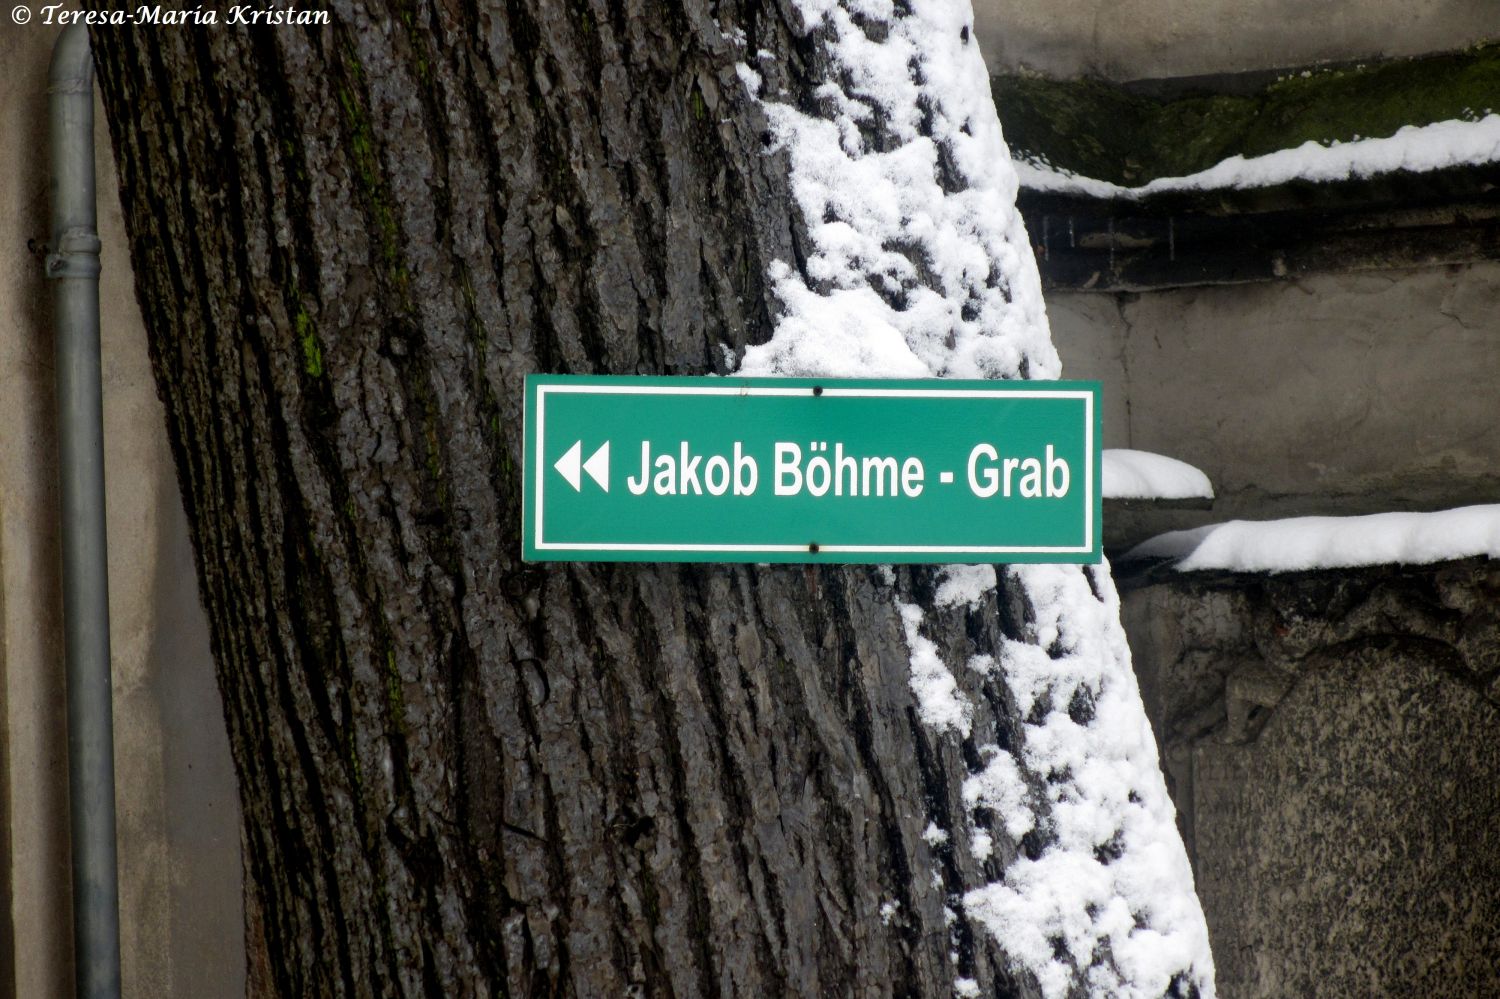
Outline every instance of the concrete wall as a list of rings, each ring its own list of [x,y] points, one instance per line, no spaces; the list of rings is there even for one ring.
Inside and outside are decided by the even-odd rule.
[[[103,368],[117,794],[124,991],[130,997],[243,996],[244,970],[238,804],[184,518],[135,300],[108,137],[98,109],[96,137],[102,260]],[[0,998],[72,995],[72,967],[65,716],[62,659],[50,289],[42,281],[40,248],[48,236],[48,189],[45,157],[47,68],[57,28],[14,26],[7,17],[0,24],[0,307],[0,590],[0,980]]]
[[[1492,0],[1130,0],[975,0],[977,40],[995,71],[1035,70],[1052,76],[1096,75],[1120,81],[1252,71],[1461,49],[1487,39],[1500,38],[1500,21]]]
[[[1212,510],[1116,513],[1112,527],[1130,536],[1228,519],[1435,509],[1500,500],[1500,437],[1495,382],[1500,373],[1500,263],[1477,264],[1395,272],[1325,275],[1299,280],[1121,295],[1076,293],[1049,295],[1048,310],[1066,376],[1104,382],[1104,445],[1154,451],[1185,460],[1207,472],[1218,494]]]

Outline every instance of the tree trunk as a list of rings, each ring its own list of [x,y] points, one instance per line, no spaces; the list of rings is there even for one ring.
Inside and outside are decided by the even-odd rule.
[[[1034,602],[1014,582],[971,605],[934,606],[938,572],[881,568],[526,564],[519,561],[523,377],[530,372],[727,373],[747,346],[770,339],[781,307],[767,278],[770,261],[805,262],[809,236],[766,114],[735,69],[755,51],[794,105],[815,111],[814,89],[828,80],[827,32],[809,31],[792,6],[653,0],[359,6],[335,0],[327,27],[96,29],[95,41],[142,305],[189,519],[243,803],[252,964],[261,991],[283,995],[841,996],[949,995],[960,978],[989,995],[1040,995],[1033,968],[967,912],[963,894],[1051,848],[1047,774],[1027,772],[1039,819],[1025,836],[1008,835],[1005,816],[965,801],[965,779],[983,770],[982,747],[1024,743],[1025,713],[1000,674],[965,670],[958,683],[978,708],[967,736],[924,725],[911,687],[914,633],[899,604],[931,608],[920,628],[948,663],[1038,640]],[[1072,992],[1113,960],[1107,949],[1080,961],[1061,953]],[[1114,594],[1103,568],[1087,570],[1100,601]],[[988,832],[993,853],[970,849],[969,832]]]

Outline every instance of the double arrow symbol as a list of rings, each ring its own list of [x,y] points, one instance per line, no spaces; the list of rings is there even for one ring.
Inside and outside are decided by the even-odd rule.
[[[576,491],[581,491],[581,473],[586,472],[605,492],[609,492],[609,453],[610,445],[608,441],[599,447],[587,461],[581,461],[582,445],[580,439],[553,465]]]

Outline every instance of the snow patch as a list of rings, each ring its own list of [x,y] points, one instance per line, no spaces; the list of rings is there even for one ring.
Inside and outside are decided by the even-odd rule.
[[[1161,535],[1141,543],[1123,557],[1128,560],[1155,558],[1178,559],[1173,568],[1181,571],[1214,570],[1270,573],[1389,564],[1426,564],[1479,556],[1500,558],[1500,505],[1481,505],[1427,513],[1400,512],[1347,517],[1305,517],[1271,521],[1235,521]]]
[[[815,117],[785,103],[763,103],[777,146],[790,156],[793,194],[810,231],[806,275],[782,262],[769,273],[784,312],[770,341],[745,352],[741,375],[1005,378],[1059,376],[1060,363],[1048,335],[1039,279],[1015,200],[1018,183],[1003,141],[978,46],[962,38],[973,18],[966,2],[915,2],[912,15],[891,20],[889,35],[876,41],[857,25],[851,12],[830,2],[798,2],[807,26],[826,29],[833,77],[819,94],[827,117]],[[862,3],[861,18],[882,22],[893,17],[888,3]],[[874,121],[885,134],[879,149],[865,139]]]
[[[946,831],[937,826],[935,822],[930,822],[924,831],[923,838],[929,846],[935,848],[947,843],[950,837]]]
[[[1206,170],[1182,177],[1159,178],[1143,186],[1126,187],[1082,176],[1038,163],[1017,162],[1016,169],[1022,186],[1030,190],[1134,200],[1169,191],[1264,188],[1294,181],[1322,183],[1365,178],[1402,170],[1415,173],[1434,171],[1458,166],[1489,163],[1500,158],[1500,115],[1490,114],[1476,121],[1451,120],[1424,125],[1403,127],[1391,136],[1324,145],[1311,140],[1297,147],[1255,157],[1233,156]]]
[[[1102,452],[1102,496],[1107,499],[1165,499],[1214,498],[1212,483],[1202,471],[1185,462],[1150,452],[1128,449],[1107,449]]]
[[[753,98],[760,95],[763,84],[762,75],[745,62],[736,63],[736,73]]]
[[[1115,199],[1133,200],[1143,196],[1142,188],[1131,188],[1086,176],[1067,169],[1054,167],[1046,163],[1019,158],[1014,164],[1020,186],[1025,189],[1031,191],[1088,197],[1102,200]]]
[[[943,663],[934,644],[920,633],[920,625],[924,617],[922,609],[914,604],[898,603],[910,655],[911,674],[910,686],[916,696],[919,716],[925,724],[940,731],[951,729],[965,736],[969,735],[972,706],[959,690],[954,676]]]
[[[943,567],[940,574],[940,580],[935,596],[935,604],[940,607],[951,607],[961,603],[972,610],[977,609],[986,596],[995,589],[997,579],[994,566],[987,564],[974,565],[952,565]]]
[[[994,810],[1002,817],[1008,836],[1017,841],[1033,828],[1035,820],[1028,801],[1029,789],[1014,758],[1009,754],[992,745],[985,747],[984,752],[989,758],[983,770],[965,780],[961,791],[966,807],[971,811],[982,805]]]
[[[1174,809],[1161,779],[1155,743],[1145,718],[1119,619],[1118,596],[1106,572],[1093,572],[1093,588],[1083,574],[1065,566],[1014,566],[1007,571],[1010,581],[1025,588],[1034,606],[1028,642],[1009,642],[1001,654],[1006,681],[1028,720],[1019,759],[998,751],[964,787],[965,804],[984,803],[1002,814],[1008,836],[1032,829],[1030,794],[1041,793],[1049,800],[1048,826],[1035,829],[1051,841],[1034,861],[1021,854],[1006,868],[1004,879],[969,891],[963,905],[1034,972],[1048,999],[1067,995],[1076,967],[1087,968],[1091,995],[1161,996],[1179,973],[1187,973],[1207,995],[1213,993],[1205,923],[1192,888],[1192,874],[1175,828]],[[1093,965],[1093,955],[1108,947],[1114,965]],[[1027,773],[1041,779],[1034,785],[1025,781]],[[1059,947],[1071,960],[1055,957]]]

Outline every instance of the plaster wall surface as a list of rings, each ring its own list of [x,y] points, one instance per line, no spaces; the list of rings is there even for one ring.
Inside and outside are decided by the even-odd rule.
[[[1025,69],[1056,77],[1092,75],[1120,81],[1244,72],[1462,49],[1500,36],[1494,0],[1203,0],[1187,3],[1176,0],[974,0],[976,37],[993,71],[1010,72]]]
[[[183,513],[135,297],[103,108],[96,108],[96,168],[103,273],[101,279],[102,348],[123,988],[129,997],[243,996],[243,932],[238,801]],[[57,27],[13,25],[7,18],[0,27],[0,303],[0,792],[0,998],[61,996],[73,994],[66,739],[57,506],[56,428],[50,290],[40,275],[49,225],[46,131],[47,72]]]
[[[1187,461],[1207,473],[1217,492],[1212,509],[1116,511],[1105,527],[1137,541],[1146,534],[1230,519],[1439,509],[1500,500],[1500,453],[1495,380],[1500,371],[1500,263],[1476,263],[1396,272],[1321,275],[1305,279],[1122,295],[1075,293],[1049,295],[1047,308],[1066,377],[1099,379],[1104,389],[1104,445],[1154,451]]]

